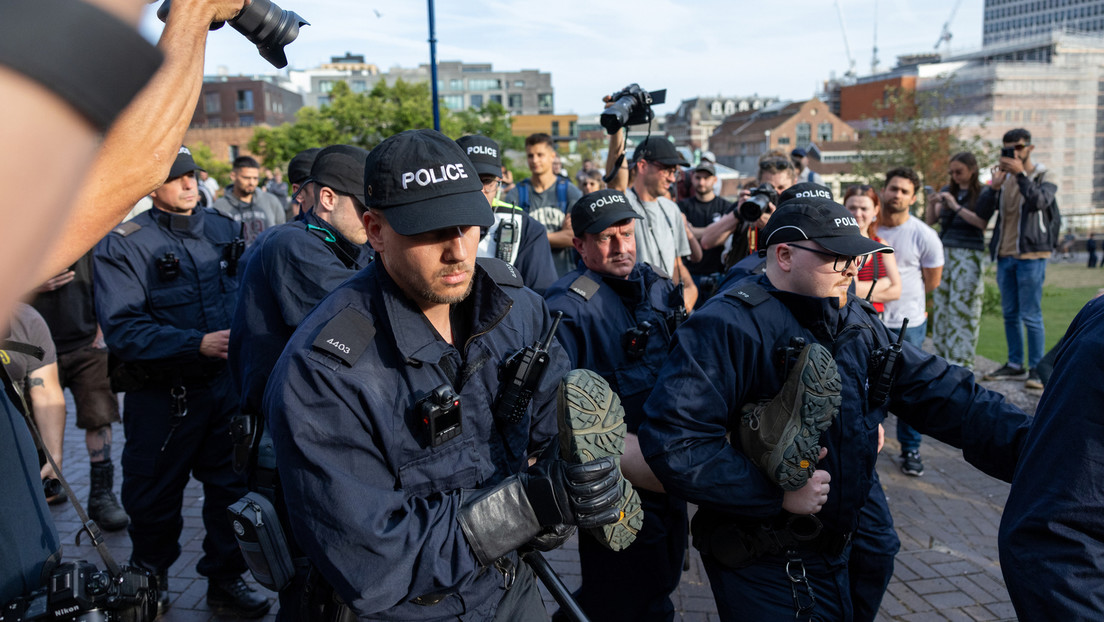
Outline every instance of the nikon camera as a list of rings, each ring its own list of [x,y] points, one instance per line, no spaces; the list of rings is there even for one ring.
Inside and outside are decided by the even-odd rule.
[[[755,222],[761,218],[768,208],[768,204],[772,203],[777,205],[779,201],[779,194],[771,184],[765,183],[751,190],[750,196],[739,206],[738,211],[740,217],[747,222]]]
[[[651,106],[665,103],[666,89],[657,90],[649,92],[641,88],[634,82],[618,92],[611,95],[610,99],[613,103],[600,114],[600,122],[609,135],[615,135],[622,127],[650,123],[655,116]]]
[[[132,567],[123,567],[118,575],[114,577],[86,561],[80,560],[60,564],[47,581],[45,586],[6,605],[0,612],[0,622],[40,621],[111,622],[151,622],[157,615],[156,581],[148,571]]]

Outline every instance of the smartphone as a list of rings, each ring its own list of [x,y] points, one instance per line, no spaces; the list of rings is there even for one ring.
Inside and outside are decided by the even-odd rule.
[[[1015,147],[1003,147],[1000,154],[1002,158],[1015,158]]]

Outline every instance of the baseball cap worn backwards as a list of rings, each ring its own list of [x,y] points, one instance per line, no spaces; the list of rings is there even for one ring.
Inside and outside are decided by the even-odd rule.
[[[490,175],[498,178],[502,175],[500,153],[500,148],[497,142],[487,137],[475,135],[469,135],[457,139],[456,143],[462,147],[474,166],[478,175]]]
[[[361,203],[365,203],[363,179],[364,169],[369,152],[361,148],[348,145],[333,145],[320,150],[317,154],[311,167],[309,176],[306,181],[313,181],[321,186],[330,188],[338,192],[356,197]]]
[[[766,256],[766,248],[772,245],[810,240],[816,242],[829,251],[844,256],[860,256],[876,252],[894,252],[891,247],[863,236],[852,214],[841,205],[829,199],[814,196],[793,198],[782,202],[759,234],[764,243],[759,256]]]
[[[582,238],[587,233],[597,234],[618,222],[631,218],[642,219],[641,215],[632,208],[626,196],[620,190],[604,189],[586,195],[578,200],[572,207],[570,212],[573,231],[575,237]]]
[[[171,166],[167,180],[171,180],[182,176],[188,173],[203,169],[196,164],[193,159],[190,150],[185,146],[181,146],[172,166]]]
[[[496,221],[483,192],[477,171],[462,147],[436,130],[421,129],[404,131],[385,140],[369,153],[364,169],[364,194],[366,207],[382,211],[391,227],[399,234],[409,236],[450,227],[468,226],[489,227]]]
[[[668,166],[689,166],[689,164],[670,141],[662,137],[649,137],[638,145],[634,150],[633,157],[634,162],[642,160],[659,163]]]

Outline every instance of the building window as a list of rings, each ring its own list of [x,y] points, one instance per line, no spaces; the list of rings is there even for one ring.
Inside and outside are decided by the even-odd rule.
[[[522,94],[509,94],[509,109],[521,109],[523,106],[523,98]]]
[[[833,125],[829,122],[818,123],[818,131],[817,136],[819,142],[829,142],[833,140]]]
[[[523,80],[516,80],[513,82],[513,86],[517,88],[524,88],[525,86],[525,81]]]
[[[474,91],[496,90],[501,89],[501,81],[497,79],[469,79],[468,84],[468,89]]]
[[[238,145],[232,144],[228,146],[228,150],[229,160],[232,161],[237,158],[240,154],[240,150]]]
[[[244,126],[250,126],[254,125],[254,116],[251,114],[243,114],[239,116],[239,125]]]
[[[449,90],[460,91],[464,90],[463,79],[449,79]]]
[[[321,80],[318,84],[318,88],[319,92],[324,93],[328,93],[332,91],[333,85],[333,80]]]
[[[568,135],[573,137],[577,135],[577,126],[575,121],[569,121],[569,131]]]
[[[367,85],[366,81],[362,80],[353,80],[351,83],[351,91],[355,93],[364,93],[367,89]]]
[[[483,107],[484,103],[484,99],[483,95],[479,94],[472,94],[470,97],[471,107],[478,109]]]
[[[781,146],[786,145],[786,146],[790,145],[790,137],[788,136],[779,136],[777,140],[779,146],[780,145]]]
[[[715,116],[721,116],[723,109],[721,101],[714,101],[711,105],[711,114]]]
[[[442,98],[445,107],[451,110],[462,110],[464,107],[464,99],[463,95],[447,95]]]
[[[204,109],[206,114],[217,114],[221,111],[220,96],[216,91],[215,93],[206,93],[204,96]]]
[[[328,106],[330,102],[330,97],[326,96],[318,96],[318,107]]]
[[[253,98],[253,92],[250,90],[238,90],[236,98],[236,111],[241,112],[251,111],[254,109]]]
[[[811,125],[808,123],[798,123],[796,127],[796,146],[801,147],[808,145],[811,141]]]
[[[501,94],[490,94],[489,97],[489,101],[495,103],[502,105],[503,99]]]
[[[538,95],[538,108],[542,110],[553,110],[553,94],[549,93],[542,93]]]
[[[221,119],[217,117],[213,117],[207,120],[207,126],[213,128],[217,127],[221,127]]]
[[[724,115],[730,115],[736,113],[736,103],[730,100],[725,102],[724,107]]]
[[[555,137],[560,135],[560,121],[551,121],[551,135]]]

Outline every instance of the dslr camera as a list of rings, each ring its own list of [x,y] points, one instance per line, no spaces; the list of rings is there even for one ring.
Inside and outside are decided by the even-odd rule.
[[[738,208],[738,213],[741,219],[749,223],[758,221],[766,211],[770,203],[777,205],[779,201],[779,194],[772,185],[764,183],[751,190],[751,194]]]
[[[251,0],[238,15],[228,21],[231,26],[246,37],[250,42],[256,45],[261,56],[277,68],[285,68],[288,63],[284,48],[298,37],[300,25],[311,25],[295,12],[285,10],[269,0]],[[158,8],[157,15],[162,22],[166,22],[170,9],[171,0],[164,0],[163,4]],[[224,22],[216,22],[211,25],[211,31],[221,28]]]
[[[600,116],[600,122],[610,136],[622,128],[631,125],[638,125],[650,122],[655,117],[651,106],[665,103],[666,89],[649,92],[644,90],[634,83],[615,93],[610,96],[614,103],[604,110]]]
[[[117,576],[98,570],[95,565],[83,560],[60,564],[42,587],[27,595],[16,599],[0,610],[0,622],[38,621],[42,620],[86,622],[151,622],[157,615],[156,581],[149,572],[138,568],[124,566]]]

